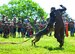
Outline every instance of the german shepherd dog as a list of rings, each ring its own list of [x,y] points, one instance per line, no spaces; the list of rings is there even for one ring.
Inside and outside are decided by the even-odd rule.
[[[44,29],[40,31],[33,35],[36,37],[32,40],[32,47],[33,45],[36,46],[36,44],[35,43],[39,41],[42,36],[48,34],[50,31],[51,30],[47,27],[45,28]]]

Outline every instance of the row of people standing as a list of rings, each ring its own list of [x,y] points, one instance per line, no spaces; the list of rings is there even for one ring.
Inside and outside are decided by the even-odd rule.
[[[31,37],[31,35],[35,32],[36,33],[35,31],[37,31],[38,28],[38,31],[44,28],[46,24],[44,25],[44,18],[43,21],[39,21],[38,23],[37,20],[34,20],[34,27],[31,25],[29,18],[26,18],[27,19],[21,20],[21,18],[18,18],[18,21],[17,21],[17,18],[15,17],[13,18],[14,19],[9,21],[8,18],[5,16],[2,17],[2,20],[0,21],[0,34],[1,34],[1,36],[3,36],[4,38],[7,38],[7,37],[12,36],[12,37],[25,37],[26,36],[26,37]],[[18,32],[18,35],[16,35],[17,34],[16,32]],[[36,29],[34,27],[37,27]],[[36,17],[37,18],[37,17]],[[17,21],[17,22],[16,22]],[[45,22],[46,23],[46,22]],[[38,25],[38,26],[37,25]],[[35,30],[34,30],[35,29]]]

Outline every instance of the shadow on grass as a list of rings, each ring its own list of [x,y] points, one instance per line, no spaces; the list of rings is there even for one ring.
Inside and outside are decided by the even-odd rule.
[[[64,50],[64,48],[62,48],[58,47],[54,48],[48,46],[44,46],[46,47],[42,47],[44,48],[51,51],[52,50]]]
[[[55,48],[47,46],[44,47],[40,46],[35,46],[35,48],[43,48],[49,50],[49,51],[54,50],[64,50],[64,48],[57,47]]]

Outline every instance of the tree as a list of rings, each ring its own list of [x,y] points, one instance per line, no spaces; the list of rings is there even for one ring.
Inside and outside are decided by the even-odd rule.
[[[64,11],[63,17],[64,15],[64,21],[66,21],[71,22],[69,21],[73,20],[66,11],[65,13]]]
[[[0,14],[3,14],[7,16],[8,16],[11,20],[13,16],[22,17],[22,18],[26,18],[26,16],[29,16],[32,20],[34,16],[38,16],[38,18],[42,17],[43,15],[46,19],[47,15],[45,11],[44,13],[44,10],[36,3],[31,0],[12,0],[7,4],[9,5],[6,5],[0,6]]]

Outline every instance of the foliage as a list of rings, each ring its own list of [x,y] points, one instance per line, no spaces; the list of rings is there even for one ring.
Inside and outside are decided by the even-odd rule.
[[[63,14],[65,18],[64,19],[69,22],[74,20],[69,16],[70,15],[66,12],[63,13],[65,14]]]
[[[38,16],[38,18],[42,17],[43,15],[46,19],[47,15],[45,11],[44,13],[44,10],[36,3],[31,0],[12,0],[7,4],[9,5],[6,5],[0,6],[0,13],[5,15],[9,17],[10,19],[14,16],[21,17],[22,18],[26,18],[26,16],[30,16],[28,17],[32,18],[35,16]]]

